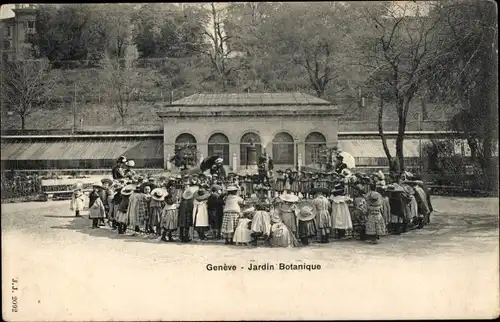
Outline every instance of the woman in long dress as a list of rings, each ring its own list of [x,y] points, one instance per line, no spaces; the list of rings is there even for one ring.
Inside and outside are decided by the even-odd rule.
[[[331,207],[331,219],[333,228],[336,230],[336,239],[341,239],[346,237],[346,231],[352,231],[353,227],[348,203],[351,199],[345,195],[344,185],[341,183],[335,185],[334,189],[332,192],[333,195],[331,199],[332,204]]]
[[[331,206],[328,200],[325,196],[328,192],[327,188],[319,187],[311,189],[310,195],[314,195],[314,199],[311,201],[311,205],[314,211],[315,215],[315,222],[317,231],[320,236],[320,243],[328,243],[329,237],[331,230],[332,224],[330,215],[330,211]]]
[[[178,217],[178,224],[180,231],[180,242],[190,242],[191,240],[189,236],[189,231],[193,224],[193,208],[194,190],[188,186],[184,192],[183,192],[179,206]]]
[[[211,194],[202,187],[196,192],[193,204],[193,212],[194,226],[201,241],[206,239],[205,233],[209,228],[209,221],[207,205],[207,201]]]
[[[178,226],[178,205],[175,201],[176,196],[172,195],[168,195],[166,199],[166,204],[163,210],[161,218],[162,235],[161,240],[164,241],[173,242],[172,233],[177,230]],[[168,234],[168,241],[166,238]]]

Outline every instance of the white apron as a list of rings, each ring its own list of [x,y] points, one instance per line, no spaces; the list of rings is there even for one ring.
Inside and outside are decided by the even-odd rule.
[[[208,227],[209,225],[208,214],[207,205],[207,201],[200,201],[194,200],[193,205],[193,213],[194,227]]]

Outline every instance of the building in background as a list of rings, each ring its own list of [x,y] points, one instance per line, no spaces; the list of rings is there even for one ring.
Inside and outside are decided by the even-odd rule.
[[[28,40],[36,33],[36,20],[37,6],[32,4],[16,4],[14,8],[10,10],[14,12],[14,16],[0,20],[1,27],[0,38],[1,58],[3,59],[10,60],[15,58],[20,59],[27,59],[31,57],[32,50]],[[2,12],[2,14],[8,14],[3,12]]]

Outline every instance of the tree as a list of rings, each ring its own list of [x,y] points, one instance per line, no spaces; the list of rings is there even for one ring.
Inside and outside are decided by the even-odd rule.
[[[58,61],[85,60],[98,61],[103,55],[106,47],[101,44],[106,43],[105,25],[97,21],[93,6],[85,4],[67,5],[45,5],[40,7],[37,13],[36,35],[29,40],[38,53],[39,57],[47,57],[51,62]]]
[[[393,2],[369,4],[364,10],[366,16],[365,25],[369,32],[360,37],[362,46],[358,49],[364,53],[364,66],[370,74],[366,89],[380,100],[379,115],[379,129],[385,152],[391,164],[395,164],[392,160],[383,132],[382,123],[385,102],[390,102],[395,108],[398,119],[398,132],[396,140],[396,157],[398,161],[400,171],[405,170],[403,146],[408,115],[412,100],[424,90],[426,78],[435,62],[437,51],[432,44],[436,40],[435,31],[439,26],[439,17],[428,15],[421,15],[417,12],[410,12],[408,3]]]
[[[306,74],[311,87],[318,97],[324,97],[327,90],[336,84],[339,93],[347,87],[342,82],[340,77],[347,66],[346,59],[350,42],[348,37],[349,23],[346,17],[348,7],[341,3],[331,2],[324,2],[311,4],[293,3],[282,4],[277,12],[273,13],[273,18],[262,27],[268,36],[264,39],[268,48],[274,48],[276,57],[282,57],[294,65],[300,66]]]
[[[106,47],[109,55],[113,57],[124,58],[126,53],[127,48],[131,45],[132,41],[131,28],[134,10],[131,4],[114,4],[112,5],[106,4],[104,5],[96,5],[98,10],[96,13],[97,16],[95,20],[104,25],[105,37],[107,40],[107,45]]]
[[[3,75],[1,87],[2,101],[6,108],[18,115],[21,119],[21,130],[25,130],[26,122],[26,117],[38,110],[46,106],[50,99],[49,94],[49,90],[52,84],[52,81],[49,74],[50,70],[47,61],[37,60],[16,60],[12,61],[3,61],[2,72]]]
[[[106,93],[108,102],[115,108],[119,115],[121,120],[121,124],[125,124],[127,118],[129,114],[129,108],[130,102],[136,98],[138,90],[135,86],[135,82],[139,76],[132,60],[128,59],[124,59],[122,60],[105,57],[101,62],[101,66],[103,69],[103,86]]]
[[[498,142],[498,76],[496,67],[498,63],[498,32],[496,3],[488,1],[480,1],[473,3],[460,0],[443,1],[434,7],[435,14],[441,16],[442,26],[438,35],[441,40],[439,44],[440,57],[428,79],[430,90],[433,96],[450,104],[458,105],[458,112],[450,122],[451,128],[456,131],[458,137],[466,139],[471,151],[472,161],[479,166],[480,174],[487,179],[484,183],[488,188],[493,189],[497,187],[498,179],[492,154],[495,146]]]
[[[211,2],[208,8],[204,3],[201,7],[205,10],[206,15],[205,22],[210,26],[203,33],[209,41],[210,45],[203,49],[199,50],[204,55],[209,58],[212,68],[212,77],[216,79],[221,86],[223,90],[227,89],[230,82],[230,77],[236,66],[232,62],[231,57],[233,51],[230,45],[231,36],[226,34],[224,26],[224,20],[227,13],[227,8],[225,4],[219,4]]]

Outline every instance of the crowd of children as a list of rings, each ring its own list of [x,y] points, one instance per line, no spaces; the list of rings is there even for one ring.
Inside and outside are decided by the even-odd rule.
[[[424,184],[409,173],[403,173],[393,184],[386,184],[384,176],[381,172],[371,175],[358,173],[354,174],[344,168],[334,181],[325,185],[321,180],[308,183],[308,191],[296,191],[289,185],[284,186],[282,191],[274,189],[272,183],[268,185],[251,181],[251,188],[243,178],[231,173],[224,179],[202,175],[174,176],[160,180],[153,178],[145,179],[131,172],[128,177],[120,179],[103,178],[89,195],[89,215],[94,229],[107,224],[119,234],[148,234],[166,242],[190,242],[196,235],[199,240],[224,240],[225,244],[250,245],[257,246],[260,242],[265,245],[280,247],[294,247],[300,245],[308,245],[312,242],[327,243],[332,239],[358,239],[375,244],[387,233],[401,234],[414,227],[421,228],[430,221],[432,207],[429,194]],[[71,208],[77,216],[81,216],[85,199],[80,187],[76,187],[71,203]]]

